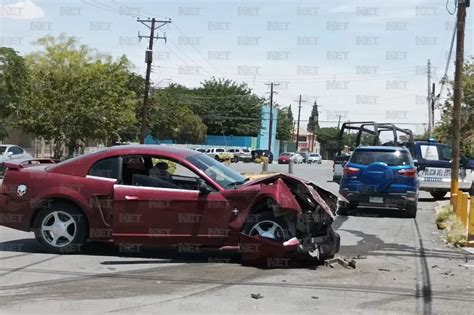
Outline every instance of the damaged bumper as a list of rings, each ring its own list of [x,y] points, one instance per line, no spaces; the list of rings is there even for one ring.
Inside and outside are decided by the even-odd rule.
[[[241,233],[240,238],[240,244],[243,262],[250,264],[264,264],[272,268],[276,264],[280,265],[288,259],[312,259],[322,260],[332,257],[340,250],[340,237],[331,227],[334,220],[338,197],[310,182],[305,181],[298,178],[282,174],[278,174],[252,183],[262,185],[261,190],[269,194],[276,192],[272,199],[276,202],[271,206],[275,218],[279,217],[285,220],[288,237],[284,240],[278,240],[271,238],[259,236],[251,236]]]

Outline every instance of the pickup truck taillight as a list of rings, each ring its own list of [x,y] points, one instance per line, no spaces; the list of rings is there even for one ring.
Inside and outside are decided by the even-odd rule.
[[[351,167],[344,167],[344,174],[347,175],[355,175],[359,173],[360,171],[360,169],[359,168]]]
[[[415,168],[412,168],[408,169],[402,169],[398,170],[398,174],[408,177],[415,177],[417,169]]]

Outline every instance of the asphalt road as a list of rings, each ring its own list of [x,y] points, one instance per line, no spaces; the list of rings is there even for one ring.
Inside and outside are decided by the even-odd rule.
[[[341,235],[342,245],[340,255],[350,258],[358,256],[356,269],[347,269],[338,264],[313,268],[281,269],[262,269],[240,266],[238,256],[213,253],[179,254],[173,251],[156,250],[139,253],[121,253],[111,245],[92,245],[81,255],[56,255],[41,253],[31,233],[24,233],[0,227],[0,313],[142,313],[172,314],[177,313],[205,313],[209,314],[246,313],[318,313],[352,314],[356,313],[411,314],[474,314],[474,256],[465,251],[444,246],[439,232],[434,224],[434,201],[422,193],[417,219],[405,219],[396,212],[378,212],[362,209],[352,216],[338,216],[335,226]],[[333,191],[337,191],[337,184],[328,181],[332,173],[331,164],[327,161],[321,165],[295,165],[295,174],[314,181]],[[254,172],[259,170],[259,164],[239,164],[231,166],[239,171]],[[269,171],[286,172],[289,166],[269,165]],[[257,294],[259,298],[252,298],[251,294]]]

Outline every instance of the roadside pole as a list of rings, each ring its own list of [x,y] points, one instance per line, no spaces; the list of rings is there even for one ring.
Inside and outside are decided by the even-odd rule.
[[[432,123],[432,116],[431,105],[432,101],[431,99],[432,95],[431,88],[431,64],[430,59],[428,59],[427,68],[427,89],[428,95],[427,93],[428,113],[428,130],[429,138],[432,138],[432,132],[433,128]]]
[[[452,127],[453,131],[452,148],[451,182],[451,196],[457,193],[459,189],[458,176],[459,178],[460,152],[460,118],[461,104],[463,89],[463,78],[464,48],[466,9],[466,0],[458,0],[457,17],[456,59],[455,66],[454,88],[453,105]],[[451,198],[451,205],[453,203],[454,198]]]

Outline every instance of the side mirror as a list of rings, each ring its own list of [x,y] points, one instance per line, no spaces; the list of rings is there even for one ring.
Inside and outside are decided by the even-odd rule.
[[[199,193],[202,195],[206,195],[210,193],[211,191],[205,181],[201,179],[198,179],[198,185]]]
[[[414,162],[414,166],[418,167],[419,164],[417,159],[414,159],[413,162]]]
[[[8,152],[7,155],[10,159],[13,155],[13,152]]]

